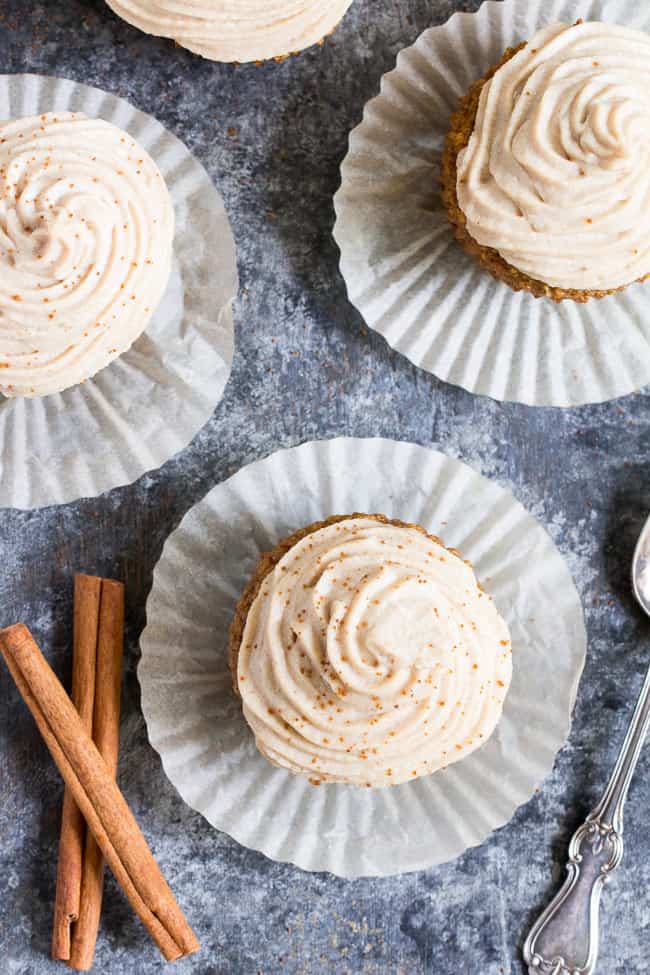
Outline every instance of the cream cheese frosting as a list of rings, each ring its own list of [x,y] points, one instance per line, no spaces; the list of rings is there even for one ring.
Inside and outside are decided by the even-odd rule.
[[[498,69],[482,89],[473,135],[457,159],[457,196],[471,235],[480,245],[494,247],[509,264],[532,277],[560,289],[605,290],[620,288],[650,273],[650,35],[613,24],[590,22],[573,25],[556,24],[541,29],[520,51]]]
[[[328,781],[377,787],[401,783],[433,772],[464,757],[484,743],[497,725],[511,678],[511,647],[508,629],[489,596],[481,589],[470,565],[419,529],[357,516],[321,528],[298,541],[267,576],[249,610],[237,660],[237,680],[245,716],[254,733],[258,748],[271,762],[319,782]]]
[[[170,274],[174,219],[168,188],[153,160],[127,133],[107,122],[71,112],[11,120],[0,124],[0,391],[6,396],[37,396],[58,392],[91,377],[125,351],[144,330],[166,288]]]
[[[353,0],[107,0],[111,8],[124,19],[145,32],[175,39],[177,43],[206,58],[221,61],[259,61],[294,53],[319,42],[337,26]]]

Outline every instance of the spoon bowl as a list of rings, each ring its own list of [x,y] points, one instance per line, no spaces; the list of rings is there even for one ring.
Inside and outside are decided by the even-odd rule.
[[[636,598],[643,610],[650,616],[650,517],[645,523],[636,544],[632,561],[632,587]]]

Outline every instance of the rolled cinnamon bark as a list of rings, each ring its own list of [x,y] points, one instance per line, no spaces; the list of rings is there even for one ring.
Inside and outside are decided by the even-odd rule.
[[[69,960],[71,956],[73,926],[78,921],[81,907],[81,894],[86,824],[69,788],[66,787],[64,794],[58,864],[52,947],[52,957],[57,960]],[[100,578],[80,575],[75,577],[72,686],[72,700],[86,732],[92,736],[95,697],[97,646],[102,582]]]
[[[102,579],[96,642],[96,668],[92,734],[93,740],[114,778],[117,772],[119,748],[119,728],[124,619],[124,586],[114,580]],[[90,970],[92,966],[103,897],[104,859],[92,833],[86,830],[81,880],[80,904],[78,918],[72,929],[71,948],[68,963],[70,968],[82,971]],[[86,587],[96,581],[94,577],[75,576],[75,621],[78,604],[83,611],[84,602],[83,593]]]
[[[168,961],[175,960],[198,950],[199,943],[162,875],[137,824],[108,767],[87,732],[72,702],[44,658],[27,627],[20,623],[0,631],[0,650],[19,690],[31,712],[61,774],[107,862],[134,909]]]

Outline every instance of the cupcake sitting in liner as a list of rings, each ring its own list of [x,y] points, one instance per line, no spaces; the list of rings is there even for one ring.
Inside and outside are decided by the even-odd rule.
[[[470,88],[452,117],[442,161],[443,199],[456,237],[479,264],[512,288],[559,301],[566,299],[583,302],[615,292],[650,275],[650,37],[638,30],[597,22],[545,26],[526,43],[505,52],[502,60]]]
[[[375,788],[402,783],[431,773],[467,756],[489,739],[499,720],[513,671],[509,628],[477,581],[470,564],[418,525],[411,525],[376,514],[352,514],[312,524],[280,542],[272,552],[261,557],[240,600],[231,629],[230,660],[234,683],[259,750],[273,763],[316,783],[335,782]]]
[[[150,34],[174,39],[180,45],[208,59],[226,62],[246,62],[273,59],[280,60],[320,42],[335,29],[353,0],[107,0],[110,7],[127,22]]]
[[[150,156],[126,132],[107,122],[71,112],[10,120],[0,124],[0,383],[0,392],[6,396],[40,396],[58,392],[89,379],[130,347],[147,326],[167,287],[171,266],[174,218],[170,196],[163,178]]]

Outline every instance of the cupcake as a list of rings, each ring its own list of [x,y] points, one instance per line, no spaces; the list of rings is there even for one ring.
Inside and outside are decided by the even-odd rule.
[[[456,762],[480,747],[497,727],[511,678],[511,647],[508,629],[489,596],[480,588],[470,564],[420,527],[376,515],[355,514],[333,517],[296,532],[260,559],[237,607],[230,638],[230,661],[234,684],[259,751],[271,762],[315,783],[332,782],[379,788],[410,781]]]
[[[283,58],[320,42],[335,29],[353,0],[107,0],[110,7],[129,23],[150,34],[172,38],[180,45],[208,59],[227,62],[247,62]]]
[[[612,24],[580,22],[543,27],[528,43],[506,51],[501,61],[471,88],[452,117],[442,160],[443,199],[456,237],[481,266],[515,290],[525,290],[538,297],[582,302],[618,291],[650,275],[650,37],[644,33]]]
[[[166,288],[170,273],[174,224],[172,204],[163,178],[152,159],[128,134],[110,123],[78,114],[62,113],[13,120],[0,124],[0,392],[7,396],[44,396],[84,382],[126,351],[145,329]]]

